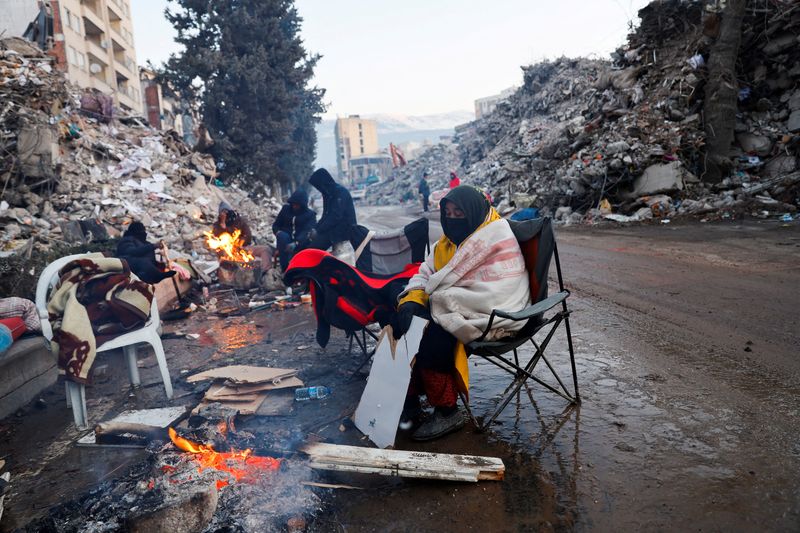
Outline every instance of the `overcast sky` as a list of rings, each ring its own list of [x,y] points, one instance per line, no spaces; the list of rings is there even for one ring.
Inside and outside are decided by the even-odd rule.
[[[328,117],[350,114],[385,113],[419,115],[473,109],[473,101],[522,82],[520,66],[559,56],[595,55],[604,58],[626,39],[629,21],[639,22],[635,14],[649,0],[409,0],[390,2],[383,0],[295,0],[298,11],[303,18],[302,35],[308,51],[323,55],[316,69],[315,84],[327,89]],[[162,15],[168,0],[133,0],[132,6],[137,59],[141,65],[148,60],[158,64],[179,48],[173,41],[174,31]]]

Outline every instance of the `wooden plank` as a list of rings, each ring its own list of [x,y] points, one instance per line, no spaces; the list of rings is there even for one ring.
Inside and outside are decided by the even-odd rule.
[[[492,457],[404,451],[400,450],[387,450],[322,443],[312,443],[304,446],[301,450],[311,458],[311,467],[316,469],[345,471],[405,477],[476,482],[482,480],[500,480],[504,478],[505,468],[501,459]]]

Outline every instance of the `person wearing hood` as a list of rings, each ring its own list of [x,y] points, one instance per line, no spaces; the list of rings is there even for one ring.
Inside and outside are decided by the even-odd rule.
[[[272,226],[272,230],[276,237],[276,244],[278,251],[281,268],[284,272],[295,250],[302,249],[309,243],[311,231],[316,227],[316,213],[308,207],[308,193],[301,188],[292,193],[278,214]]]
[[[465,345],[481,336],[487,326],[492,309],[518,311],[530,304],[529,280],[521,250],[509,224],[492,208],[483,192],[471,186],[458,186],[450,191],[440,202],[441,225],[444,233],[398,299],[399,306],[391,322],[394,337],[399,338],[408,330],[415,315],[429,320],[416,355],[409,392],[401,419],[401,428],[406,429],[414,425],[421,414],[419,396],[425,394],[435,413],[411,434],[414,440],[430,440],[460,429],[466,423],[465,416],[457,408],[458,393],[468,394],[469,378]],[[501,338],[512,334],[525,324],[497,318],[485,340]]]
[[[166,271],[162,269],[156,259],[155,254],[156,247],[160,245],[147,242],[147,233],[144,225],[140,222],[131,222],[117,246],[116,257],[125,260],[134,274],[141,280],[150,284],[156,284],[162,280],[175,275],[175,271],[170,270]]]
[[[449,188],[452,189],[461,185],[461,181],[460,179],[455,172],[451,171],[450,174]]]
[[[240,215],[225,201],[221,201],[218,210],[218,218],[213,225],[212,232],[217,237],[223,233],[232,233],[238,229],[240,233],[239,239],[242,241],[242,246],[246,247],[253,244],[253,237],[248,223],[245,218]]]
[[[344,241],[349,241],[357,223],[354,205],[349,191],[341,185],[336,183],[328,171],[324,169],[317,169],[310,178],[308,182],[321,193],[323,200],[323,212],[311,237],[311,241],[307,248],[326,250],[335,244]]]

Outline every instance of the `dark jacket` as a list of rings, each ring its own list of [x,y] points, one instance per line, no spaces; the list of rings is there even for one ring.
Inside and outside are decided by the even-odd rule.
[[[116,256],[123,259],[134,258],[150,259],[155,265],[155,248],[154,244],[143,241],[131,235],[124,235],[117,245]]]
[[[319,169],[314,172],[309,180],[310,184],[321,192],[323,199],[323,213],[317,225],[316,230],[319,235],[327,235],[332,243],[350,240],[351,231],[357,223],[354,205],[350,194],[346,188],[336,183],[327,170]]]
[[[231,210],[227,210],[228,212],[227,219],[225,227],[223,228],[219,219],[212,225],[212,232],[216,237],[223,233],[233,233],[236,229],[240,230],[240,238],[243,242],[242,246],[247,246],[253,243],[252,233],[246,220],[237,213]]]
[[[273,233],[277,234],[278,231],[283,231],[290,235],[295,242],[302,246],[309,240],[309,234],[316,225],[316,213],[308,207],[308,195],[305,190],[299,189],[294,192],[289,198],[287,204],[284,204],[277,216],[272,226]],[[300,212],[295,212],[292,208],[292,204],[299,204],[302,208]]]
[[[422,195],[426,196],[430,195],[430,190],[429,185],[426,179],[422,178],[424,179],[421,179],[418,187],[418,191],[420,195]]]

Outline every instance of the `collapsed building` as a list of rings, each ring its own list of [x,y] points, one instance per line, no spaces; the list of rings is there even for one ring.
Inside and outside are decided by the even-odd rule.
[[[746,11],[737,66],[738,102],[731,174],[715,184],[706,180],[705,148],[706,140],[703,104],[710,46],[719,29],[720,9],[715,2],[669,0],[653,2],[639,12],[641,24],[609,61],[583,58],[547,61],[523,68],[524,85],[483,118],[455,128],[459,162],[447,161],[444,166],[464,168],[464,182],[487,188],[503,212],[522,207],[537,207],[558,219],[571,222],[589,221],[604,217],[625,221],[690,214],[726,217],[746,214],[761,217],[779,215],[789,219],[797,212],[800,183],[798,160],[800,149],[800,60],[797,55],[800,13],[796,2],[750,2]],[[424,162],[396,175],[399,183],[389,184],[394,201],[400,201],[436,157],[451,157],[445,145],[437,145],[419,158]],[[378,197],[387,204],[386,194]]]
[[[20,38],[0,40],[0,146],[2,193],[0,200],[0,250],[4,256],[45,250],[53,244],[79,242],[116,235],[135,219],[143,222],[154,239],[163,239],[172,249],[210,255],[202,234],[216,218],[220,201],[225,200],[248,218],[255,236],[261,242],[272,241],[271,223],[280,206],[276,200],[266,197],[252,199],[236,185],[218,183],[216,162],[210,155],[192,151],[175,131],[157,131],[148,126],[143,118],[132,116],[116,116],[109,97],[92,90],[85,91],[72,86],[52,64],[53,58]]]

